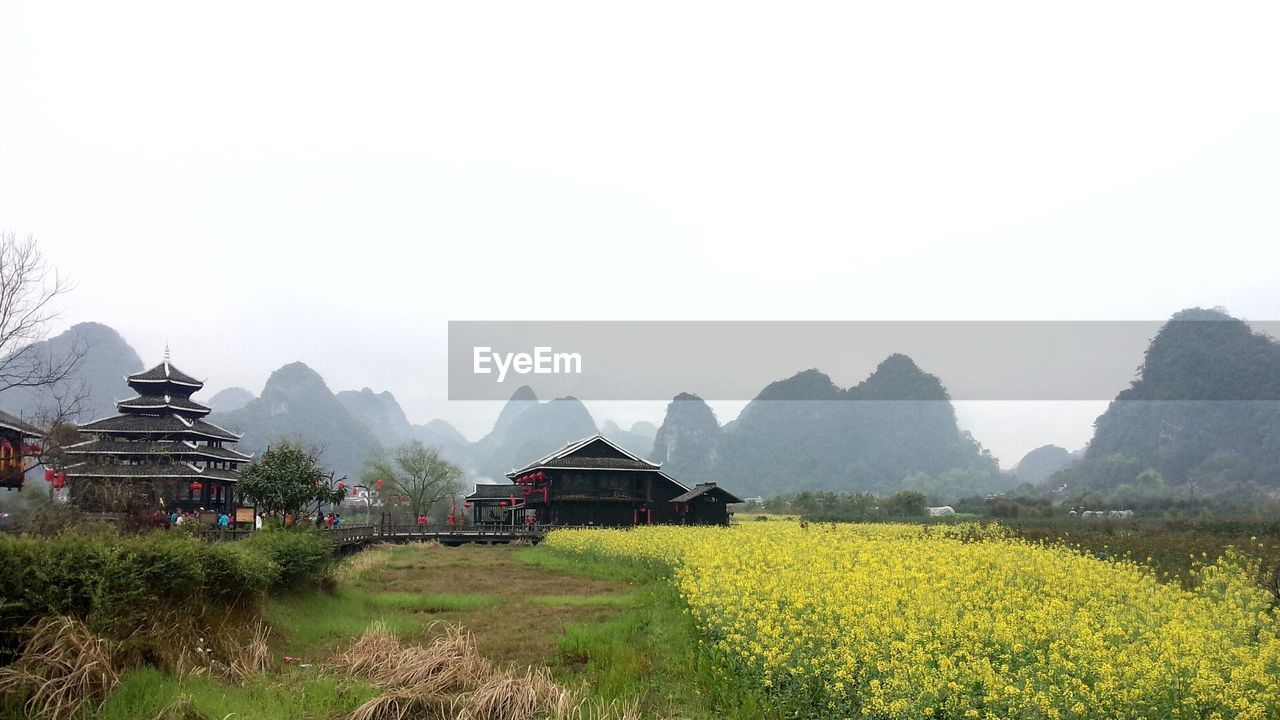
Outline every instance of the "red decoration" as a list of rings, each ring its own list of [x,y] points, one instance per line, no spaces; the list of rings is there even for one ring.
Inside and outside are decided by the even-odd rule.
[[[55,478],[55,471],[52,468],[46,469],[44,477],[46,482],[52,482]]]
[[[383,481],[379,478],[376,482],[376,488],[378,489],[382,489],[383,487]]]
[[[337,489],[340,490],[345,490],[345,485],[342,481],[337,484]]]
[[[358,488],[354,487],[352,489],[352,496],[354,497],[358,497]]]
[[[200,492],[203,488],[202,484],[198,481],[193,481],[188,486],[191,491],[196,492]]]
[[[66,484],[65,473],[59,472],[55,474],[52,485],[55,490],[59,490],[63,488]]]
[[[502,507],[506,507],[509,503],[505,500],[503,500],[498,503]]]
[[[471,502],[465,502],[464,504],[464,508],[469,509],[473,506]]]

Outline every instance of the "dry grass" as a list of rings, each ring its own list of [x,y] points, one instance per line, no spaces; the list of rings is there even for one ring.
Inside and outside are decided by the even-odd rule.
[[[334,661],[334,666],[345,673],[364,677],[379,689],[405,689],[422,696],[461,691],[477,686],[494,672],[491,664],[476,651],[473,637],[461,626],[447,626],[444,633],[427,645],[403,645],[382,623],[375,623],[353,646]]]
[[[405,720],[409,718],[438,718],[450,720],[637,720],[638,701],[629,704],[586,700],[553,680],[548,670],[528,668],[521,673],[499,668],[478,653],[473,636],[462,626],[449,626],[428,645],[405,645],[381,623],[375,623],[347,650],[330,663],[340,672],[365,678],[384,693],[355,710],[347,720]]]
[[[223,648],[229,660],[227,674],[230,678],[243,683],[254,675],[272,670],[271,654],[268,642],[270,637],[269,628],[258,619],[253,625],[247,643],[237,637],[233,638],[223,637]]]
[[[453,717],[453,699],[447,696],[437,696],[423,695],[407,691],[392,691],[379,696],[363,704],[348,716],[348,720],[421,720],[436,719],[445,720]]]
[[[119,682],[115,644],[97,637],[81,622],[65,616],[52,616],[41,620],[35,627],[19,658],[14,664],[0,669],[0,694],[26,694],[25,716],[34,720],[68,720],[78,715],[86,707],[98,708]]]
[[[335,578],[340,582],[352,582],[373,571],[385,567],[388,563],[391,551],[395,546],[394,544],[382,542],[370,546],[359,552],[341,564],[336,573]]]
[[[507,673],[496,673],[461,700],[457,720],[533,720],[537,718],[568,718],[573,709],[579,704],[568,690],[554,681],[545,669],[537,670],[531,668],[522,675]]]

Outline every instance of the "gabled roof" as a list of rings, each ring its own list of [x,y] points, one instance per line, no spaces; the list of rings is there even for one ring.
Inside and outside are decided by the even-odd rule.
[[[475,491],[465,497],[467,500],[484,499],[505,500],[517,494],[517,486],[513,484],[493,484],[477,483]],[[523,492],[521,489],[520,494],[523,500]]]
[[[145,371],[127,377],[128,383],[171,383],[177,385],[192,387],[198,389],[203,387],[203,382],[177,369],[166,357],[161,363]]]
[[[44,433],[42,430],[14,415],[0,410],[0,428],[11,430],[27,436],[36,437],[42,437]]]
[[[728,503],[741,503],[743,501],[717,485],[717,483],[700,483],[696,485],[694,489],[674,498],[669,502],[678,503],[687,503],[706,495],[714,495],[723,502]]]
[[[593,469],[606,467],[614,469],[639,470],[659,470],[660,465],[640,458],[599,433],[568,444],[559,450],[555,451],[524,467],[507,473],[508,478],[542,467],[575,468]],[[574,455],[595,442],[603,443],[626,458],[602,458]]]

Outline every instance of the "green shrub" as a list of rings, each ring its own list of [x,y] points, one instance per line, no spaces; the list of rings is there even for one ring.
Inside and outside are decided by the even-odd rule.
[[[203,596],[209,601],[231,606],[243,605],[257,600],[276,584],[281,574],[281,567],[271,556],[256,549],[245,542],[232,543],[217,543],[207,547],[204,558]]]
[[[132,634],[149,629],[176,613],[200,618],[206,610],[232,609],[256,603],[272,588],[292,587],[306,581],[327,578],[332,566],[333,552],[329,541],[314,531],[282,530],[258,533],[237,543],[211,543],[176,532],[154,532],[146,535],[125,537],[100,531],[70,532],[47,538],[0,535],[0,656],[16,647],[20,628],[41,617],[64,614],[85,621],[95,632],[119,640],[128,640]]]
[[[301,529],[265,529],[252,535],[239,543],[271,557],[281,570],[274,586],[282,589],[295,587],[301,584],[319,582],[329,577],[333,569],[334,555],[331,542],[317,531]]]

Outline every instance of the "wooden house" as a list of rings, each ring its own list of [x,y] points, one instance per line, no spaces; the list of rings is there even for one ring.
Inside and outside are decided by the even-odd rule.
[[[486,524],[619,527],[653,524],[727,524],[729,519],[727,504],[742,501],[713,483],[689,488],[664,472],[659,465],[636,456],[601,435],[595,435],[575,442],[508,474],[511,484],[481,484],[466,499],[464,507],[470,511],[473,523]]]

